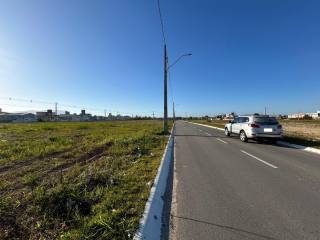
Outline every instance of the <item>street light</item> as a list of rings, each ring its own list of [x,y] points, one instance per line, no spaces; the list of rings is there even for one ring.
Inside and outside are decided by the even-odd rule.
[[[167,100],[167,71],[172,67],[180,60],[184,57],[193,55],[190,53],[181,55],[181,56],[170,65],[168,67],[168,59],[167,54],[166,45],[164,45],[164,124],[163,122],[164,128],[164,134],[168,134],[168,117]]]
[[[189,54],[184,54],[182,55],[170,65],[169,64],[168,70],[172,67],[180,60],[184,57],[191,56],[192,56],[192,53],[187,53]]]

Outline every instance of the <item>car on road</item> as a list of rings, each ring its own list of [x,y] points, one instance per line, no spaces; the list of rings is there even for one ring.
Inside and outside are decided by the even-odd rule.
[[[272,143],[276,143],[280,139],[282,138],[282,127],[279,123],[276,118],[267,115],[263,115],[253,114],[255,115],[240,116],[236,117],[231,121],[225,125],[225,136],[229,136],[232,134],[238,134],[242,142],[246,142],[250,139],[258,140],[263,139],[267,140]]]

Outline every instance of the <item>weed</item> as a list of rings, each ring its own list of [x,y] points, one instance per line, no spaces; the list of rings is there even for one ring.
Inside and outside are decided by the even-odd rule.
[[[77,128],[80,130],[90,129],[89,128],[89,126],[87,125],[81,125]]]
[[[31,187],[32,191],[36,185],[37,185],[39,180],[39,176],[35,175],[37,174],[31,173],[29,174],[27,174],[22,177],[22,183]]]
[[[42,127],[42,130],[48,131],[52,131],[56,129],[55,128],[50,126],[45,125],[45,126]]]

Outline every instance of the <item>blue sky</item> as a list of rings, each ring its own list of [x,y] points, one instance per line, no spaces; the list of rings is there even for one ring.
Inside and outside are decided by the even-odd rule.
[[[156,1],[150,0],[90,0],[70,0],[66,1],[42,0],[1,0],[0,17],[0,97],[9,97],[39,100],[69,104],[97,109],[105,109],[125,113],[156,114],[161,115],[163,110],[163,46]],[[170,63],[185,52],[192,52],[193,56],[185,58],[170,70],[169,97],[170,107],[173,94],[178,114],[214,114],[234,111],[238,113],[263,112],[265,105],[270,113],[284,113],[320,110],[320,1],[270,0],[182,0],[178,1],[160,0],[164,20]],[[32,103],[17,102],[0,99],[0,104],[4,110],[19,110],[23,107],[29,109],[43,107]]]

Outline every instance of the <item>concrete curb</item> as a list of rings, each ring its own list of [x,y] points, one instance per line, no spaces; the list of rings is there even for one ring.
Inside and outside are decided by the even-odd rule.
[[[282,141],[278,141],[278,143],[276,144],[280,145],[294,148],[309,152],[317,154],[320,154],[320,149],[309,147],[308,147],[301,145],[293,144],[286,142]]]
[[[308,147],[301,145],[293,144],[283,141],[278,141],[277,145],[285,146],[301,150],[317,154],[320,154],[320,149],[309,147]],[[187,122],[190,123],[195,124],[207,127],[212,128],[223,131],[225,130],[222,128],[215,127],[208,125],[196,123],[191,122]]]
[[[166,189],[167,181],[169,175],[170,165],[172,160],[172,156],[174,145],[174,138],[175,126],[173,126],[167,145],[165,150],[153,185],[150,191],[150,194],[147,202],[145,208],[142,218],[140,219],[139,228],[135,235],[133,239],[136,240],[160,240],[161,236],[162,220],[162,215],[164,206],[164,202],[163,197],[165,193]]]

